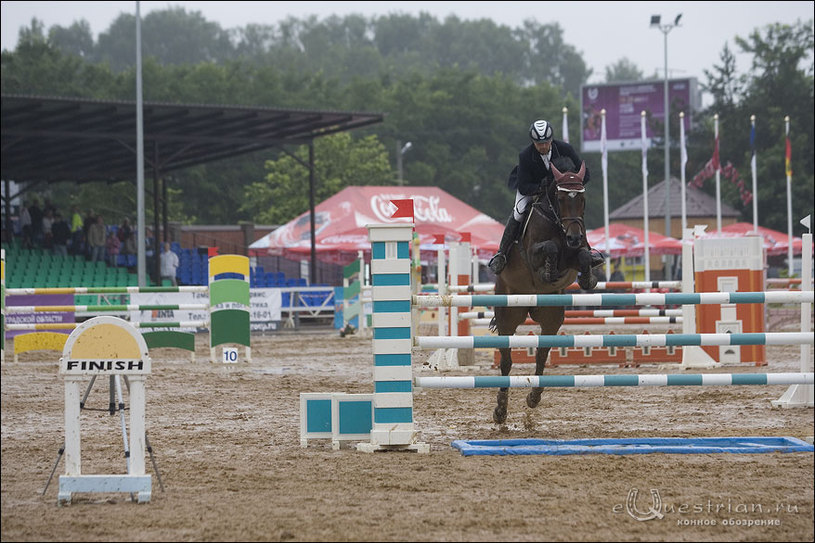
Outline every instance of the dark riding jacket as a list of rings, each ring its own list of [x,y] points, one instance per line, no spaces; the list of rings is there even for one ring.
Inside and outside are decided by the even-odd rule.
[[[532,143],[531,143],[519,153],[518,163],[511,172],[508,181],[508,186],[512,189],[516,189],[523,195],[531,195],[546,189],[554,177],[551,168],[546,167],[540,154]],[[572,146],[564,141],[553,139],[551,148],[552,150],[550,164],[557,158],[562,156],[569,157],[578,169],[582,161]],[[584,185],[590,181],[590,175],[587,165],[583,181]]]

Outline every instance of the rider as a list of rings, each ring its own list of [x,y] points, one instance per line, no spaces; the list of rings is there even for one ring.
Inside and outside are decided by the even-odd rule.
[[[554,177],[551,168],[551,161],[560,156],[569,157],[576,166],[583,162],[570,144],[553,138],[553,128],[547,120],[537,120],[529,127],[529,135],[532,142],[519,153],[518,162],[510,174],[507,185],[512,189],[517,189],[513,212],[508,219],[500,244],[498,253],[489,261],[489,268],[497,275],[502,272],[507,262],[507,255],[518,235],[523,218],[534,195],[547,189]],[[604,260],[599,252],[592,250],[592,268],[602,265]],[[590,179],[589,169],[586,167],[583,183],[587,184]]]

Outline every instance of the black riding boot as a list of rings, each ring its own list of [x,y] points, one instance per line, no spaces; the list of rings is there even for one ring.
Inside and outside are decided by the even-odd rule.
[[[520,229],[521,223],[515,220],[514,216],[510,216],[507,222],[499,247],[499,251],[490,261],[488,265],[491,270],[495,275],[499,275],[503,270],[507,262],[507,257],[512,245],[516,239]]]

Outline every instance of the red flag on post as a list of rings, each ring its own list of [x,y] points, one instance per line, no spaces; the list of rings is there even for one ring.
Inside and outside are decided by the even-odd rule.
[[[434,244],[445,244],[446,239],[444,234],[434,234]]]
[[[463,242],[471,242],[472,238],[471,237],[471,233],[469,232],[461,232],[460,235],[460,241]]]
[[[390,200],[397,208],[393,214],[392,214],[391,218],[404,218],[406,217],[412,220],[414,219],[414,204],[412,199],[399,199],[395,200]]]

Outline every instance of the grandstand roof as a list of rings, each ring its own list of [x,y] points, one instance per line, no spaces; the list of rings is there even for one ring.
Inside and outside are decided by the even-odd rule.
[[[0,178],[20,182],[76,182],[136,180],[137,102],[2,94],[2,159]],[[143,129],[145,172],[152,172],[154,163],[162,174],[175,170],[286,144],[305,144],[315,138],[383,122],[384,114],[272,108],[252,106],[185,104],[143,102]]]

